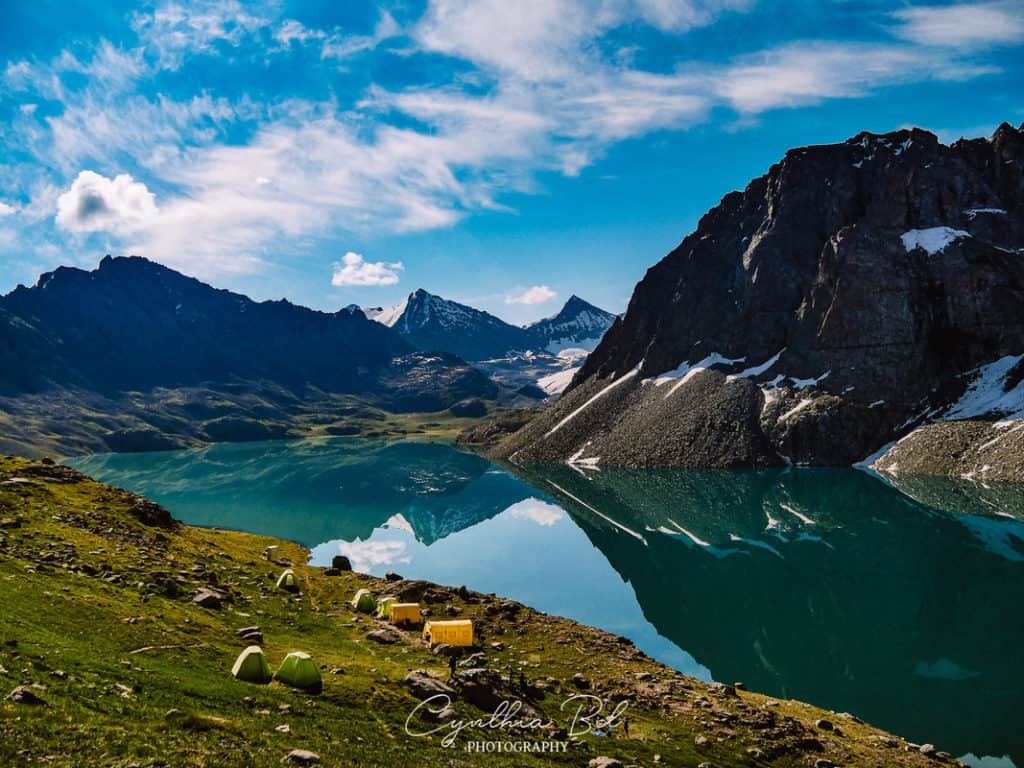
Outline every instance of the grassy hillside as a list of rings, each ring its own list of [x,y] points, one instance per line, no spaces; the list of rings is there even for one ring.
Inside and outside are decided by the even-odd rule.
[[[338,435],[387,436],[422,434],[452,436],[475,423],[475,419],[455,416],[448,410],[424,413],[395,413],[354,395],[328,393],[308,387],[293,391],[276,385],[240,383],[235,385],[170,388],[108,396],[82,390],[54,390],[42,394],[0,397],[0,452],[35,457],[61,457],[93,453],[173,450],[220,442],[236,442]]]
[[[628,641],[491,596],[416,582],[383,580],[303,566],[308,553],[296,544],[235,532],[197,529],[177,524],[159,506],[56,465],[0,458],[0,765],[276,766],[294,749],[311,750],[328,766],[586,765],[597,756],[611,756],[629,765],[919,766],[939,761],[851,717],[692,680],[646,658]],[[402,678],[418,668],[443,681],[449,676],[446,660],[431,653],[415,633],[401,632],[392,645],[375,644],[366,635],[387,625],[352,612],[347,601],[358,588],[415,598],[436,616],[451,612],[475,620],[481,654],[475,663],[504,673],[511,664],[535,685],[530,703],[562,727],[572,719],[558,709],[581,686],[609,703],[628,701],[629,737],[618,727],[615,738],[583,734],[563,756],[476,754],[464,750],[467,739],[538,739],[472,728],[447,749],[438,737],[412,738],[403,726],[417,702]],[[275,683],[263,686],[234,681],[228,670],[245,643],[235,631],[254,624],[260,628],[272,668],[291,650],[308,651],[323,669],[323,693],[312,695]],[[277,544],[276,558],[293,561],[304,585],[298,596],[274,588],[283,566],[265,559],[265,547]],[[205,586],[220,591],[223,603],[216,609],[193,604],[192,597]],[[487,716],[458,695],[452,705],[459,719]],[[424,730],[435,726],[416,718],[412,724]],[[497,683],[496,695],[509,694],[505,683]],[[22,702],[9,696],[20,685]]]

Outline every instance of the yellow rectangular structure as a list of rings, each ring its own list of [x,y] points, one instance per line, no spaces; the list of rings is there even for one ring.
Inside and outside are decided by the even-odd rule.
[[[471,620],[451,620],[449,621],[427,621],[424,625],[422,636],[432,645],[443,643],[454,646],[473,646],[473,626]]]
[[[392,624],[418,624],[421,620],[419,603],[399,603],[395,602],[390,604],[389,609],[389,619]]]

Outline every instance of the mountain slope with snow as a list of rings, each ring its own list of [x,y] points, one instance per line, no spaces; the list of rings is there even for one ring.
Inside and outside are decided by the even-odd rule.
[[[571,297],[557,314],[524,327],[514,326],[487,312],[417,289],[405,301],[391,308],[363,309],[368,318],[391,327],[417,348],[424,351],[446,351],[457,355],[470,362],[501,383],[516,388],[537,384],[550,395],[559,393],[567,386],[574,372],[590,350],[594,348],[614,319],[613,315],[575,296]]]
[[[990,139],[961,140],[946,147],[932,133],[914,128],[881,135],[864,133],[840,144],[796,148],[744,190],[727,194],[673,252],[650,269],[635,289],[625,316],[615,321],[558,402],[502,445],[497,454],[523,461],[587,461],[632,466],[755,466],[787,464],[851,465],[921,427],[918,437],[902,441],[879,467],[902,471],[910,460],[909,445],[919,442],[914,471],[971,473],[990,479],[1024,480],[1024,431],[1014,431],[1023,414],[1016,404],[1024,367],[1017,357],[1024,354],[1024,130],[1003,123]],[[941,451],[961,458],[952,462],[929,460]]]

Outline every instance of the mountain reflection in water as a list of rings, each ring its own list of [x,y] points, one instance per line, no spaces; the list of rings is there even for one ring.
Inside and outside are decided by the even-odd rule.
[[[187,523],[241,529],[296,540],[313,548],[313,562],[323,564],[342,551],[359,567],[380,575],[387,571],[491,591],[628,636],[644,651],[692,675],[746,683],[751,689],[849,712],[914,740],[928,740],[955,754],[1009,755],[1024,766],[1024,732],[1016,724],[1024,703],[1024,491],[927,478],[894,478],[887,482],[855,470],[704,471],[622,470],[580,471],[566,466],[498,468],[479,456],[436,443],[339,440],[213,446],[195,451],[87,457],[71,463],[88,474],[154,498]]]

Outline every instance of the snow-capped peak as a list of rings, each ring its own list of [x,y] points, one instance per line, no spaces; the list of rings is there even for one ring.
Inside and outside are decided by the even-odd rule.
[[[393,327],[397,322],[404,312],[411,296],[405,299],[405,301],[387,308],[375,307],[377,308],[363,308],[363,312],[368,318],[389,327]]]

